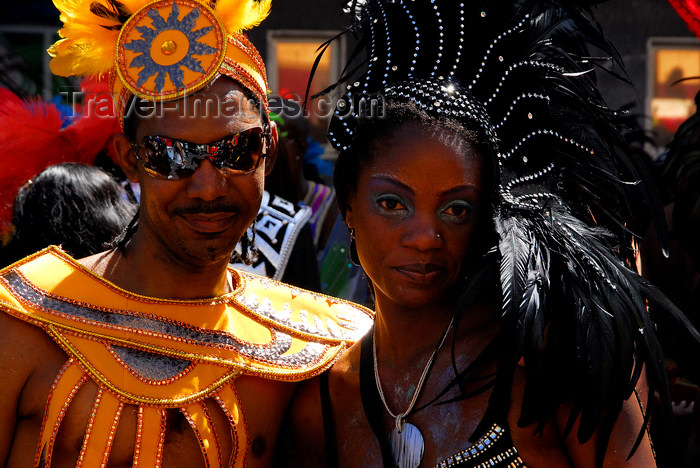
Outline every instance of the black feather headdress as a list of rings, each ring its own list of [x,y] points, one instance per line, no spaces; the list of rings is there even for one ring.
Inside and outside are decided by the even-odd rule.
[[[610,433],[625,400],[632,395],[643,368],[651,390],[665,399],[669,394],[662,354],[646,308],[661,308],[692,329],[679,311],[632,269],[632,233],[637,227],[634,215],[639,202],[652,212],[663,244],[666,228],[659,198],[643,176],[645,166],[623,138],[625,113],[608,108],[597,87],[596,68],[625,80],[618,54],[604,36],[591,11],[597,0],[353,0],[345,7],[353,22],[348,31],[356,36],[358,44],[338,86],[346,86],[329,127],[329,139],[338,150],[347,150],[352,143],[356,128],[363,120],[380,117],[385,100],[412,102],[432,116],[446,117],[476,125],[490,142],[497,157],[498,181],[494,202],[494,226],[499,240],[491,252],[499,266],[503,299],[500,362],[491,408],[507,408],[515,366],[524,358],[527,381],[520,424],[545,423],[563,402],[573,405],[567,432],[579,418],[578,439],[583,442],[599,432],[599,463],[603,459]]]

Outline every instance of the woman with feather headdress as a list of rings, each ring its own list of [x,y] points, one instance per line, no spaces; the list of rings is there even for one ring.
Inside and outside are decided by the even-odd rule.
[[[303,466],[467,467],[656,466],[647,430],[647,396],[655,391],[667,402],[668,389],[662,355],[647,306],[663,311],[689,326],[681,313],[632,269],[631,233],[635,227],[633,204],[639,200],[653,211],[661,206],[643,178],[644,166],[627,147],[621,132],[625,116],[607,107],[597,88],[594,67],[606,63],[588,53],[590,45],[619,62],[614,49],[604,38],[590,11],[596,1],[576,0],[356,0],[347,5],[359,46],[341,84],[347,84],[329,128],[329,139],[340,151],[335,174],[337,197],[351,236],[350,256],[364,268],[375,294],[375,327],[323,376],[301,387],[293,408]],[[659,210],[659,232],[664,232]]]

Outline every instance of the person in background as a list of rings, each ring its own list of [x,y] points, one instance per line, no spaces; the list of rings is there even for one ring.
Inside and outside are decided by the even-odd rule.
[[[293,100],[278,97],[271,101],[272,118],[277,124],[279,132],[279,140],[278,159],[274,168],[266,177],[266,189],[278,195],[295,204],[302,203],[308,190],[307,181],[304,172],[304,156],[308,147],[306,118],[301,104]]]
[[[242,256],[243,250],[242,242],[236,246],[233,264],[236,268],[272,278],[311,291],[322,292],[311,230],[308,222],[311,215],[311,209],[302,204],[295,205],[285,199],[266,190],[263,194],[260,210],[253,224],[246,232],[245,238],[251,247],[252,253],[246,261]]]
[[[370,295],[364,275],[359,265],[354,265],[349,257],[347,247],[349,239],[345,225],[338,211],[334,189],[324,184],[320,183],[313,167],[307,163],[308,154],[312,149],[308,118],[304,115],[302,105],[295,101],[286,99],[279,99],[274,106],[278,110],[279,126],[281,134],[278,162],[270,175],[266,179],[268,190],[289,200],[309,207],[312,212],[308,223],[313,237],[320,289],[323,293],[365,305],[371,304]]]
[[[277,115],[281,120],[280,131],[283,135],[280,145],[280,163],[267,178],[271,191],[294,203],[302,202],[311,209],[311,217],[309,223],[312,231],[315,248],[319,253],[323,251],[338,214],[333,188],[320,182],[316,174],[310,174],[310,166],[307,160],[312,146],[309,134],[309,126],[308,119],[300,103],[287,99],[280,99],[275,104]]]
[[[259,210],[265,176],[275,161],[277,130],[268,118],[267,83],[262,58],[242,32],[267,17],[270,1],[221,0],[214,4],[192,0],[96,0],[56,0],[64,24],[59,41],[50,48],[52,72],[66,76],[109,75],[122,133],[115,138],[115,149],[122,171],[140,187],[140,208],[115,248],[77,260],[54,246],[0,270],[0,464],[6,466],[104,466],[269,467],[283,415],[298,381],[320,373],[371,325],[371,312],[340,300],[294,288],[266,278],[229,268],[230,255]]]
[[[58,244],[67,253],[75,258],[82,258],[104,251],[124,229],[135,214],[136,206],[124,198],[121,186],[107,173],[98,167],[77,163],[61,163],[47,168],[20,188],[15,201],[12,223],[14,230],[11,240],[3,249],[3,266],[11,263],[49,246]]]
[[[666,217],[668,221],[670,242],[664,251],[655,236],[645,236],[640,246],[644,276],[661,289],[686,314],[696,327],[700,326],[700,249],[698,245],[700,230],[700,116],[697,111],[700,101],[700,91],[694,97],[695,113],[679,126],[674,135],[669,135],[665,128],[661,134],[669,143],[653,164],[660,181],[659,188],[664,197]],[[659,466],[690,468],[700,466],[700,371],[695,344],[688,336],[669,326],[667,317],[659,315],[656,319],[665,356],[673,400],[673,417],[674,427],[670,428],[654,423],[662,419],[652,414],[652,434],[667,442],[656,451]],[[695,35],[700,38],[700,12],[695,8],[688,8],[688,2],[669,0],[670,4]],[[677,94],[682,87],[700,82],[700,76],[684,76],[675,69],[669,72],[670,93]]]
[[[700,236],[700,160],[698,156],[700,149],[700,115],[696,112],[679,127],[663,156],[663,180],[670,195],[670,203],[665,207],[669,220],[671,242],[668,257],[664,257],[655,242],[646,246],[644,260],[645,274],[679,305],[696,327],[700,327],[700,248],[697,243]],[[659,462],[669,466],[694,467],[700,463],[700,368],[694,342],[685,335],[668,326],[668,319],[662,316],[658,318],[660,333],[665,352],[674,403],[675,426],[671,432],[662,427],[657,430],[659,436],[668,438],[668,450],[659,450]],[[696,105],[700,103],[700,92],[695,97]]]
[[[278,125],[279,133],[277,160],[273,169],[265,178],[265,190],[258,216],[246,234],[255,252],[247,265],[241,257],[242,245],[237,246],[234,267],[273,278],[308,290],[322,292],[314,242],[314,237],[311,224],[312,210],[302,202],[304,187],[304,182],[300,161],[301,157],[294,150],[294,143],[290,137],[285,119],[280,116],[286,107],[274,107],[270,117]]]
[[[71,116],[66,116],[56,104],[38,99],[22,100],[7,90],[0,89],[0,146],[3,150],[4,171],[0,176],[0,229],[5,234],[0,256],[0,263],[4,266],[51,245],[62,245],[67,252],[78,257],[84,257],[101,251],[125,228],[135,211],[134,205],[126,201],[120,186],[110,175],[95,166],[99,164],[116,168],[113,139],[119,130],[117,119],[99,116],[90,111],[91,101],[95,95],[108,89],[104,83],[86,80],[81,83],[82,107]]]
[[[0,231],[7,242],[12,234],[12,220],[15,198],[19,189],[49,166],[66,162],[71,162],[95,165],[99,163],[114,167],[118,164],[113,145],[113,137],[120,132],[118,121],[109,111],[102,113],[95,111],[95,97],[101,95],[110,89],[103,81],[85,79],[81,83],[81,93],[84,99],[82,107],[71,116],[65,116],[56,104],[38,99],[23,100],[7,89],[0,88],[0,146],[2,150],[3,170],[0,174]]]

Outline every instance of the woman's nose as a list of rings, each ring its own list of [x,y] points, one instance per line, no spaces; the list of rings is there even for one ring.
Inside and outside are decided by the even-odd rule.
[[[401,241],[404,246],[423,251],[437,249],[443,247],[444,239],[440,232],[439,223],[435,216],[415,214],[409,221],[401,238]]]

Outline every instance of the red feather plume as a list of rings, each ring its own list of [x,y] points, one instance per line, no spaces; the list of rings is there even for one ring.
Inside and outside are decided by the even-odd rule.
[[[0,88],[0,153],[4,159],[0,173],[0,231],[6,235],[11,228],[14,199],[19,189],[33,177],[51,165],[66,162],[93,163],[97,155],[104,151],[116,162],[112,141],[114,135],[120,133],[118,122],[115,118],[108,87],[104,82],[84,82],[83,91],[87,97],[79,110],[82,114],[71,124],[62,129],[63,117],[56,105],[39,99],[23,100],[7,89]]]
[[[700,2],[697,0],[669,0],[669,2],[686,23],[691,31],[700,38]]]

